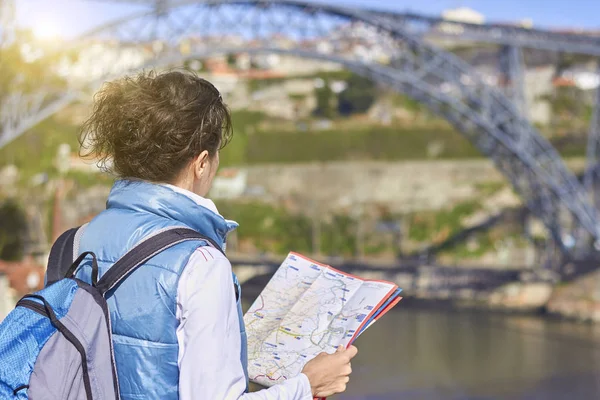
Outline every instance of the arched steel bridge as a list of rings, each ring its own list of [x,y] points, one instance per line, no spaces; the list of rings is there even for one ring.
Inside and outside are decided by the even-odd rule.
[[[592,197],[597,180],[598,114],[594,112],[588,149],[589,166],[584,185],[568,170],[558,153],[524,116],[520,87],[522,83],[522,48],[536,48],[549,51],[578,53],[594,57],[600,56],[600,40],[593,37],[498,25],[478,25],[444,21],[437,18],[342,7],[298,0],[131,0],[122,2],[146,4],[148,9],[90,31],[52,55],[52,71],[65,78],[61,85],[42,80],[30,88],[12,92],[4,98],[0,114],[0,147],[80,97],[89,99],[102,81],[143,68],[158,68],[180,65],[185,59],[196,59],[219,53],[244,53],[273,52],[332,61],[419,101],[451,123],[484,154],[490,158],[511,183],[533,213],[543,222],[566,257],[586,257],[595,252],[600,239],[600,215]],[[428,37],[445,37],[453,40],[487,42],[501,45],[506,56],[508,68],[505,72],[515,88],[510,97],[501,90],[486,83],[474,68],[451,53],[428,43]],[[11,37],[3,27],[2,37]],[[78,54],[77,60],[72,60],[72,54]]]

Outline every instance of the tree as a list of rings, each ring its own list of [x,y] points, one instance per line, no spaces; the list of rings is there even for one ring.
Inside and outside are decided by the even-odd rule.
[[[564,86],[556,88],[552,94],[540,96],[538,100],[547,101],[551,106],[553,124],[559,124],[570,129],[584,129],[588,125],[591,118],[592,108],[588,97],[585,91],[575,86]]]
[[[0,48],[0,108],[6,108],[11,95],[17,94],[26,96],[43,88],[49,92],[53,91],[57,94],[61,94],[66,87],[65,79],[57,75],[54,67],[59,60],[72,63],[76,61],[78,53],[74,50],[64,51],[58,51],[35,41],[31,32],[27,31],[17,31],[14,42]],[[4,128],[0,125],[0,136]]]
[[[6,200],[0,207],[0,259],[10,261],[18,260],[22,258],[25,238],[27,231],[27,219],[25,213],[17,203],[13,200]]]
[[[317,106],[314,113],[318,116],[329,119],[333,119],[337,115],[336,108],[336,102],[335,93],[331,89],[327,81],[326,81],[323,87],[316,89],[315,93],[317,102]]]
[[[360,256],[359,245],[357,238],[358,228],[358,221],[350,216],[342,213],[333,214],[330,222],[324,226],[323,243],[322,247],[325,254],[340,256],[352,256],[356,257]]]
[[[36,42],[31,32],[27,31],[19,31],[16,35],[15,41],[9,45],[0,49],[0,95],[5,96],[15,90],[27,93],[37,90],[42,83],[47,86],[64,89],[66,83],[64,79],[56,75],[52,66],[60,60],[75,62],[77,58],[76,50],[58,51],[54,49],[46,48],[41,44]]]
[[[233,67],[236,65],[237,58],[236,55],[230,53],[230,54],[227,55],[227,62],[228,66]]]
[[[347,82],[348,86],[346,90],[342,91],[339,96],[338,108],[340,115],[347,115],[366,112],[374,103],[377,95],[377,89],[374,83],[369,79],[352,73]]]

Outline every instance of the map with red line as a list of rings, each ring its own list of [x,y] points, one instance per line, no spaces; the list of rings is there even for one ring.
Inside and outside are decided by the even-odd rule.
[[[244,317],[248,339],[249,376],[253,382],[266,386],[271,386],[288,378],[298,375],[306,363],[321,352],[333,353],[339,345],[348,346],[360,333],[363,328],[373,323],[375,314],[399,293],[397,286],[390,282],[364,280],[358,277],[341,272],[294,253],[290,253],[248,311]]]

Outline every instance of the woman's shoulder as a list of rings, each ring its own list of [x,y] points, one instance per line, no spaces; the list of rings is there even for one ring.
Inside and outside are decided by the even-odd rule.
[[[182,277],[188,276],[192,274],[196,276],[201,275],[212,275],[222,273],[232,274],[232,267],[230,262],[222,252],[212,246],[204,245],[196,248],[192,253],[182,272]]]
[[[192,255],[190,260],[195,259],[198,261],[210,262],[214,260],[215,261],[222,261],[229,262],[225,255],[219,250],[209,245],[205,245],[197,248]]]
[[[209,246],[201,246],[196,249],[191,256],[180,277],[178,288],[178,298],[183,299],[189,297],[189,294],[206,287],[207,283],[211,282],[215,283],[222,282],[232,279],[232,268],[229,261],[219,250]],[[214,286],[210,284],[213,289],[217,289],[218,285]]]

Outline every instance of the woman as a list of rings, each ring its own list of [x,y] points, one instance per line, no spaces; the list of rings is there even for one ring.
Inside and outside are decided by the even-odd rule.
[[[122,399],[190,400],[195,399],[271,399],[310,400],[314,396],[323,397],[344,391],[351,371],[350,360],[358,351],[354,347],[331,354],[323,354],[308,362],[300,375],[271,388],[247,394],[246,340],[241,310],[235,294],[231,265],[218,249],[195,242],[184,242],[160,253],[134,272],[108,296],[119,385]],[[106,209],[90,222],[81,236],[80,251],[94,251],[98,257],[101,274],[107,271],[114,262],[144,237],[170,226],[187,226],[213,239],[224,249],[227,234],[238,225],[220,216],[214,203],[206,198],[219,164],[219,150],[232,138],[230,115],[217,89],[210,83],[189,73],[169,72],[161,74],[148,73],[107,83],[96,96],[92,115],[84,126],[81,138],[83,152],[98,157],[119,178],[110,192]],[[77,277],[89,281],[89,271],[82,267]]]

